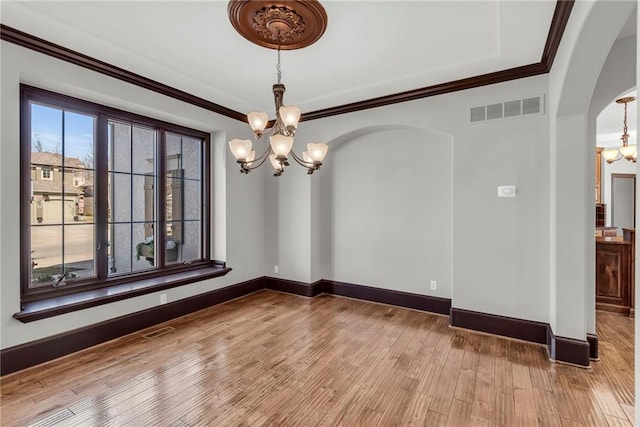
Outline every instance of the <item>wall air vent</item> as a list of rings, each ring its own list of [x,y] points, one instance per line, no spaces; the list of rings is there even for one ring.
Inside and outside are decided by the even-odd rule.
[[[522,115],[541,113],[541,101],[540,97],[535,97],[533,98],[526,98],[522,100]]]
[[[499,104],[495,104],[487,105],[487,120],[498,119],[503,117],[503,105],[504,104],[500,103]]]
[[[518,101],[513,101],[505,102],[504,105],[505,113],[505,117],[512,117],[521,115],[522,110],[521,107],[521,100],[516,100]]]
[[[543,113],[543,96],[538,96],[492,104],[484,106],[470,107],[470,123],[482,122],[499,119],[529,115],[539,114]]]
[[[487,107],[484,106],[480,107],[475,107],[471,108],[470,113],[470,121],[473,122],[485,121],[486,119],[486,108]]]

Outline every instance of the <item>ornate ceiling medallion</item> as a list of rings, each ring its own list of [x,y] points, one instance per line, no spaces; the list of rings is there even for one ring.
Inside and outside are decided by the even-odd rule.
[[[242,0],[230,0],[228,7],[229,18],[236,31],[248,40],[257,45],[273,49],[291,50],[307,47],[319,39],[325,31],[327,24],[327,13],[317,0],[288,0],[284,1]]]
[[[253,28],[260,37],[270,40],[275,43],[292,43],[304,33],[305,24],[301,16],[294,11],[284,6],[282,7],[273,6],[266,7],[255,13],[253,17]]]

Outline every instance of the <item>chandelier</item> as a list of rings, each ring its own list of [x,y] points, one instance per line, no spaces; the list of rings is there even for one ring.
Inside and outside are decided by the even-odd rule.
[[[627,122],[627,104],[636,100],[635,96],[621,98],[616,100],[616,103],[624,104],[623,133],[621,137],[622,142],[622,146],[618,148],[607,149],[602,151],[602,155],[606,162],[610,164],[623,158],[627,160],[635,163],[637,159],[637,147],[635,144],[629,145],[629,138]]]
[[[320,38],[326,28],[327,18],[323,7],[315,0],[276,2],[263,1],[231,0],[228,7],[229,17],[235,29],[244,37],[250,41],[261,46],[277,50],[277,83],[272,86],[275,106],[275,120],[270,122],[267,112],[250,111],[247,115],[247,120],[257,141],[264,135],[269,135],[269,143],[261,155],[257,157],[251,140],[233,139],[229,141],[230,149],[240,167],[240,172],[246,174],[262,165],[268,158],[274,170],[274,176],[282,175],[291,158],[311,174],[320,168],[328,150],[327,143],[307,143],[307,150],[298,155],[293,151],[294,137],[302,112],[298,107],[284,105],[285,86],[281,82],[282,75],[280,54],[283,49],[291,50],[308,46]]]

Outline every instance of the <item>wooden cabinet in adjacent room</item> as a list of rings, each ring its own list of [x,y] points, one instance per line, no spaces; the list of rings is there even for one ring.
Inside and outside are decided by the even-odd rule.
[[[605,227],[606,219],[606,205],[604,204],[596,204],[595,218],[596,220],[596,227]]]
[[[612,311],[625,314],[629,314],[631,307],[631,296],[632,290],[631,280],[632,244],[621,237],[596,238],[596,308],[600,310]]]

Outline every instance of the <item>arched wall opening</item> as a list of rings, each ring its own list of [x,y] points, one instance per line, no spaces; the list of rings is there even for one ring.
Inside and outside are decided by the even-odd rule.
[[[327,279],[420,294],[451,298],[452,288],[452,190],[453,138],[445,133],[410,125],[381,125],[356,129],[331,140],[329,155],[318,178],[312,185],[312,224],[316,225],[312,233],[312,280]],[[436,280],[437,289],[431,289],[431,280]]]
[[[587,121],[587,153],[594,153],[597,145],[597,119],[601,112],[611,103],[618,98],[636,87],[636,56],[637,46],[636,37],[634,36],[615,40],[608,54],[597,81],[589,106]],[[587,258],[586,321],[587,334],[596,334],[595,277],[595,237],[587,234]],[[629,19],[636,19],[636,11],[631,12]],[[593,182],[588,174],[587,187]],[[595,181],[595,169],[592,177]],[[591,212],[587,212],[590,221]],[[629,119],[635,121],[635,117]],[[608,185],[605,181],[604,185]]]
[[[621,29],[634,10],[635,2],[607,2],[583,3],[577,2],[570,19],[583,20],[583,26],[565,36],[550,76],[550,93],[555,94],[550,103],[551,135],[551,211],[551,260],[550,323],[555,335],[582,340],[595,331],[595,239],[595,195],[593,189],[595,178],[595,119],[606,103],[627,87],[635,86],[635,70],[622,77],[608,61],[609,55],[617,55],[614,43]]]

